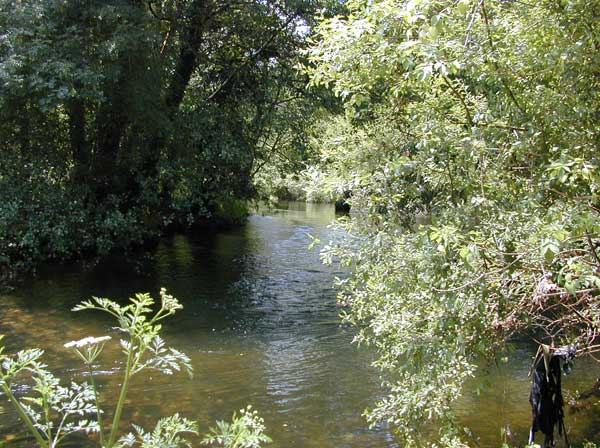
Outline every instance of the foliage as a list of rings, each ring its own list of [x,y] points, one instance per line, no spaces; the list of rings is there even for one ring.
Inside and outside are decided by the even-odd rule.
[[[211,428],[209,434],[203,440],[203,444],[216,444],[220,446],[231,448],[259,448],[264,443],[270,443],[271,439],[264,434],[264,421],[253,408],[249,406],[245,409],[240,410],[239,418],[234,411],[231,423],[223,421],[217,421],[217,428]]]
[[[183,368],[191,375],[192,371],[190,360],[186,355],[172,348],[166,348],[164,342],[158,335],[162,327],[159,322],[183,308],[176,298],[169,295],[163,287],[160,292],[161,305],[159,310],[153,314],[152,306],[155,302],[149,294],[136,294],[129,305],[123,306],[109,299],[95,297],[89,301],[85,301],[75,307],[73,311],[92,310],[98,310],[106,312],[116,318],[119,325],[116,329],[125,334],[128,338],[120,340],[120,344],[126,359],[124,377],[118,402],[116,406],[110,433],[106,446],[110,448],[115,444],[121,416],[131,378],[136,374],[146,369],[153,369],[158,370],[165,374],[170,375]],[[173,440],[177,439],[175,435],[169,433],[163,434],[165,428],[175,428],[179,432],[177,425],[173,426],[168,419],[157,427],[157,437],[168,437],[173,436]],[[94,378],[91,369],[94,356],[98,356],[96,349],[86,357],[85,363],[90,367],[90,377]],[[138,431],[139,435],[145,443],[146,435]],[[81,357],[81,352],[76,348],[77,354]],[[92,345],[96,345],[98,341],[92,341]]]
[[[213,215],[217,222],[240,224],[248,217],[248,209],[246,201],[219,196],[215,200],[216,204],[214,213]]]
[[[184,435],[197,435],[197,424],[177,414],[160,419],[151,433],[134,424],[135,432],[123,436],[117,440],[122,412],[132,377],[146,369],[155,369],[167,375],[184,370],[192,374],[190,359],[184,354],[175,349],[166,347],[159,334],[162,328],[160,322],[182,308],[178,300],[169,294],[162,288],[160,292],[160,308],[153,313],[154,299],[148,294],[136,294],[125,307],[109,299],[95,297],[76,306],[73,311],[92,310],[104,311],[117,319],[119,325],[114,329],[125,335],[120,344],[126,359],[120,393],[114,412],[109,434],[106,438],[102,416],[104,412],[100,406],[100,395],[94,380],[95,363],[110,337],[89,337],[65,344],[65,348],[71,349],[85,364],[88,370],[90,383],[77,384],[73,382],[70,387],[63,387],[39,360],[43,354],[43,350],[33,349],[20,351],[14,356],[3,355],[4,347],[0,345],[0,386],[35,439],[40,448],[57,448],[65,437],[73,433],[98,433],[100,446],[104,448],[120,447],[165,448],[190,447],[190,443]],[[263,433],[264,427],[262,419],[249,406],[238,419],[234,414],[233,423],[218,422],[218,428],[225,428],[224,437],[218,441],[228,448],[259,448],[262,443],[271,442]],[[21,385],[23,380],[17,376],[31,375],[34,395],[18,398],[14,392],[15,387]]]
[[[324,172],[315,166],[310,166],[297,173],[277,173],[268,166],[260,172],[255,179],[255,183],[263,199],[274,202],[281,200],[293,200],[319,203],[320,202],[333,202],[336,196],[330,189],[328,178]]]
[[[345,114],[325,119],[320,137],[314,143],[322,154],[318,166],[340,191],[351,191],[352,216],[341,224],[350,236],[330,244],[322,251],[325,261],[338,259],[354,268],[352,277],[339,281],[341,303],[346,305],[345,318],[359,327],[358,341],[375,345],[380,355],[376,363],[382,370],[384,383],[389,393],[368,415],[371,422],[388,421],[409,445],[424,444],[432,421],[440,427],[440,444],[449,445],[453,436],[466,441],[468,436],[456,431],[452,408],[480,359],[492,359],[505,349],[507,339],[518,333],[552,345],[577,344],[579,356],[598,350],[600,267],[597,251],[600,235],[600,182],[597,116],[600,104],[594,92],[599,88],[598,30],[600,3],[577,0],[525,3],[460,0],[452,3],[435,0],[405,1],[352,1],[346,2],[350,13],[321,21],[308,53],[311,63],[306,67],[314,84],[329,87],[345,101]]]
[[[94,393],[91,387],[85,383],[81,385],[73,382],[69,387],[60,386],[59,380],[46,370],[46,366],[38,361],[44,352],[37,349],[21,350],[13,357],[9,357],[3,354],[3,345],[0,349],[1,370],[0,375],[0,388],[12,403],[28,428],[35,438],[40,447],[56,447],[67,435],[77,432],[97,432],[99,428],[97,423],[91,420],[91,416],[97,412],[94,404]],[[32,395],[19,400],[14,395],[13,386],[19,382],[18,375],[25,373],[31,374],[33,380]]]
[[[165,418],[159,420],[155,428],[151,433],[136,425],[133,425],[137,434],[130,433],[119,440],[118,447],[132,447],[139,443],[140,448],[176,448],[182,446],[190,447],[192,445],[179,434],[192,433],[197,434],[196,424],[176,414],[173,416]]]
[[[122,1],[3,0],[0,4],[0,136],[0,276],[31,269],[40,261],[70,259],[138,246],[170,229],[186,229],[198,224],[242,219],[239,203],[255,194],[251,178],[276,153],[303,147],[303,128],[313,103],[304,94],[305,79],[294,68],[317,10],[335,7],[336,2],[300,0],[250,1],[196,0]]]

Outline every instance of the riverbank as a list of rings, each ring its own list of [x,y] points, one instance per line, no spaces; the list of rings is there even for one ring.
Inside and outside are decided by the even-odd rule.
[[[211,202],[211,207],[203,211],[191,209],[186,213],[180,212],[177,217],[171,213],[164,216],[153,214],[145,207],[131,207],[125,212],[116,206],[107,210],[82,208],[77,201],[62,205],[70,207],[70,213],[59,214],[60,203],[26,208],[10,216],[2,215],[0,239],[0,287],[5,288],[15,287],[29,275],[35,274],[39,267],[45,263],[72,265],[76,264],[93,265],[114,256],[137,257],[156,247],[161,239],[179,233],[194,233],[213,232],[242,225],[250,213],[247,200],[222,198]]]

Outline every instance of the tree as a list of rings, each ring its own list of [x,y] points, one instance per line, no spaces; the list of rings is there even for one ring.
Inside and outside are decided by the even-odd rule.
[[[598,87],[598,2],[577,1],[523,3],[461,0],[453,3],[434,0],[398,1],[348,1],[349,14],[322,21],[310,50],[312,83],[329,87],[346,102],[346,114],[324,123],[321,168],[330,174],[334,187],[352,190],[353,216],[343,225],[352,238],[332,242],[322,253],[326,261],[337,257],[353,267],[352,277],[340,282],[340,301],[347,306],[346,319],[359,327],[358,340],[375,345],[381,357],[377,360],[389,393],[369,414],[370,422],[389,421],[408,444],[426,444],[424,435],[433,420],[439,425],[441,444],[463,443],[468,437],[454,425],[452,406],[480,359],[498,357],[506,348],[506,341],[519,332],[552,347],[576,343],[579,356],[597,351],[600,267],[596,246],[600,235],[597,114],[600,104],[594,92]]]
[[[0,45],[1,118],[0,133],[3,140],[0,219],[0,265],[30,267],[32,262],[50,258],[63,259],[87,253],[101,254],[152,239],[168,227],[187,228],[195,224],[242,217],[245,208],[237,202],[253,195],[252,177],[260,160],[268,156],[262,143],[281,116],[278,105],[288,92],[300,90],[304,82],[295,73],[294,64],[306,36],[300,30],[309,23],[322,2],[297,0],[259,1],[181,0],[147,1],[129,0],[19,1],[0,1],[0,25],[4,31]]]

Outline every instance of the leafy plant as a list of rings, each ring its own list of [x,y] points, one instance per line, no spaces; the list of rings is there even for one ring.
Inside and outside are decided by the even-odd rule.
[[[142,428],[133,424],[136,434],[130,433],[120,438],[119,442],[116,446],[120,448],[129,447],[134,447],[137,443],[142,448],[166,448],[191,447],[190,442],[184,439],[181,435],[186,433],[197,434],[197,427],[196,423],[181,417],[177,414],[172,416],[160,419],[152,432],[147,432]]]
[[[264,443],[270,443],[271,439],[264,433],[264,421],[250,405],[240,411],[239,417],[234,411],[231,422],[217,421],[217,426],[214,428],[210,428],[210,432],[203,440],[203,444],[216,444],[223,447],[230,448],[259,448]]]
[[[130,305],[122,306],[109,299],[95,297],[89,301],[85,301],[75,307],[73,311],[92,310],[98,310],[108,313],[116,318],[119,325],[116,329],[127,336],[119,341],[126,359],[123,381],[119,397],[115,410],[110,433],[105,445],[110,448],[116,443],[122,411],[131,379],[134,375],[146,369],[154,369],[168,375],[184,369],[191,375],[192,371],[189,358],[184,354],[172,348],[167,348],[159,335],[161,328],[160,321],[172,315],[178,310],[182,309],[182,305],[162,287],[160,293],[160,309],[154,314],[152,308],[154,301],[149,294],[137,294],[130,300]],[[90,368],[90,377],[94,377],[91,368],[93,360],[97,357],[102,348],[97,344],[105,342],[102,337],[95,340],[85,339],[73,346],[76,352]],[[85,353],[81,351],[80,347],[86,347]],[[101,430],[101,440],[104,440],[103,435]]]
[[[46,366],[39,361],[43,354],[43,350],[33,349],[20,351],[14,356],[4,355],[4,347],[0,345],[0,387],[14,407],[40,448],[56,448],[65,437],[76,432],[98,433],[101,448],[121,448],[137,446],[144,448],[174,448],[192,446],[185,436],[198,434],[196,423],[177,414],[160,419],[151,432],[133,423],[134,431],[117,440],[121,417],[131,379],[144,370],[153,369],[168,375],[185,370],[191,377],[192,369],[189,357],[177,350],[166,346],[159,334],[162,328],[160,322],[183,308],[178,300],[161,288],[160,293],[160,308],[153,312],[154,300],[149,294],[136,294],[126,306],[109,299],[95,297],[76,306],[73,311],[99,310],[116,317],[118,324],[116,328],[123,336],[119,343],[126,358],[121,389],[113,416],[110,433],[106,436],[99,393],[94,380],[94,365],[111,336],[91,337],[66,343],[64,347],[73,351],[86,365],[91,383],[79,385],[73,382],[69,388],[61,386],[58,379],[46,370]],[[232,423],[217,422],[218,430],[212,430],[211,436],[205,439],[205,443],[214,442],[228,448],[257,448],[271,440],[264,434],[264,422],[250,406],[240,412],[240,418],[234,414]],[[12,390],[23,380],[18,377],[28,374],[32,377],[34,395],[18,398]]]
[[[370,423],[389,422],[407,445],[474,443],[459,428],[454,405],[478,363],[506,355],[507,341],[517,333],[555,347],[577,343],[579,357],[600,350],[600,305],[600,185],[597,131],[598,89],[598,3],[581,0],[520,2],[416,0],[349,0],[348,14],[322,19],[308,51],[306,69],[314,85],[331,89],[344,103],[344,113],[325,118],[313,146],[322,154],[317,168],[328,176],[331,187],[351,191],[352,215],[336,224],[347,232],[323,249],[324,261],[339,260],[352,267],[352,276],[337,282],[346,320],[358,326],[357,341],[374,345],[387,394],[367,413]],[[432,436],[432,423],[440,432]]]
[[[95,405],[94,389],[85,383],[81,385],[74,382],[68,387],[64,387],[59,384],[59,380],[46,370],[46,365],[42,364],[39,360],[43,354],[43,350],[35,349],[19,351],[13,358],[3,354],[4,347],[0,346],[1,371],[0,376],[0,387],[14,407],[32,435],[41,448],[55,448],[68,435],[77,432],[93,433],[99,431],[99,424],[93,420],[93,416],[97,414],[98,410]],[[15,395],[13,390],[14,386],[19,384],[21,374],[30,374],[33,380],[32,395],[19,399]]]

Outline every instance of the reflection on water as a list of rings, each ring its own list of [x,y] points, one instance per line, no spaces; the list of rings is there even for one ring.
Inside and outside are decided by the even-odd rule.
[[[90,269],[72,267],[48,267],[34,280],[1,301],[0,332],[7,335],[7,348],[13,350],[25,346],[37,346],[48,350],[46,360],[61,377],[83,379],[83,371],[75,358],[61,347],[64,342],[88,335],[110,334],[111,321],[105,316],[91,312],[73,313],[69,311],[74,304],[93,295],[123,300],[136,291],[148,291],[156,295],[162,285],[182,301],[185,310],[165,323],[165,340],[191,357],[195,372],[193,380],[181,375],[170,377],[150,373],[151,379],[139,378],[133,382],[124,418],[150,426],[159,416],[178,412],[197,420],[205,430],[217,419],[228,419],[233,411],[251,402],[264,418],[274,447],[396,447],[387,429],[369,429],[361,414],[378,392],[377,374],[368,367],[370,356],[351,345],[352,330],[340,325],[332,282],[337,268],[322,266],[317,250],[308,250],[311,235],[325,240],[332,231],[326,227],[336,218],[332,206],[291,203],[285,208],[251,216],[244,227],[211,235],[177,236],[164,240],[154,254],[133,264],[121,259],[114,259]],[[121,363],[117,347],[106,348],[103,354],[102,374],[97,376],[106,398],[116,397]],[[0,434],[8,434],[19,427],[12,410],[2,402],[0,410]]]
[[[199,421],[203,431],[217,419],[226,419],[236,410],[251,402],[264,418],[274,447],[364,448],[399,447],[386,428],[369,429],[361,412],[379,396],[377,373],[367,366],[372,356],[350,344],[354,331],[340,324],[332,284],[338,268],[322,266],[317,250],[309,251],[310,235],[326,241],[333,231],[326,226],[335,219],[332,205],[289,203],[286,207],[251,216],[246,226],[221,233],[190,236],[174,236],[163,241],[153,255],[134,261],[115,258],[93,268],[47,267],[38,277],[0,301],[0,333],[5,335],[8,352],[33,345],[48,350],[45,359],[63,379],[83,379],[84,373],[76,359],[62,347],[63,343],[89,335],[111,334],[111,320],[94,312],[70,313],[71,306],[93,295],[123,300],[135,292],[148,291],[156,296],[161,285],[182,301],[185,310],[165,323],[165,337],[170,344],[191,356],[195,377],[154,375],[134,379],[123,419],[151,426],[159,416],[177,412]],[[500,439],[499,428],[508,425],[521,443],[525,441],[529,421],[527,369],[531,350],[527,347],[515,351],[510,364],[481,374],[494,386],[479,396],[473,393],[481,378],[469,385],[462,399],[459,411],[465,424],[471,426],[483,446],[497,446]],[[105,399],[116,398],[121,365],[118,346],[106,347],[98,380]],[[572,439],[598,438],[594,431],[600,421],[594,414],[584,412],[567,416],[567,424],[576,434]],[[0,400],[0,442],[20,427],[7,403]],[[586,388],[592,381],[596,368],[579,368],[565,382],[565,388]],[[13,440],[9,446],[28,446]]]

